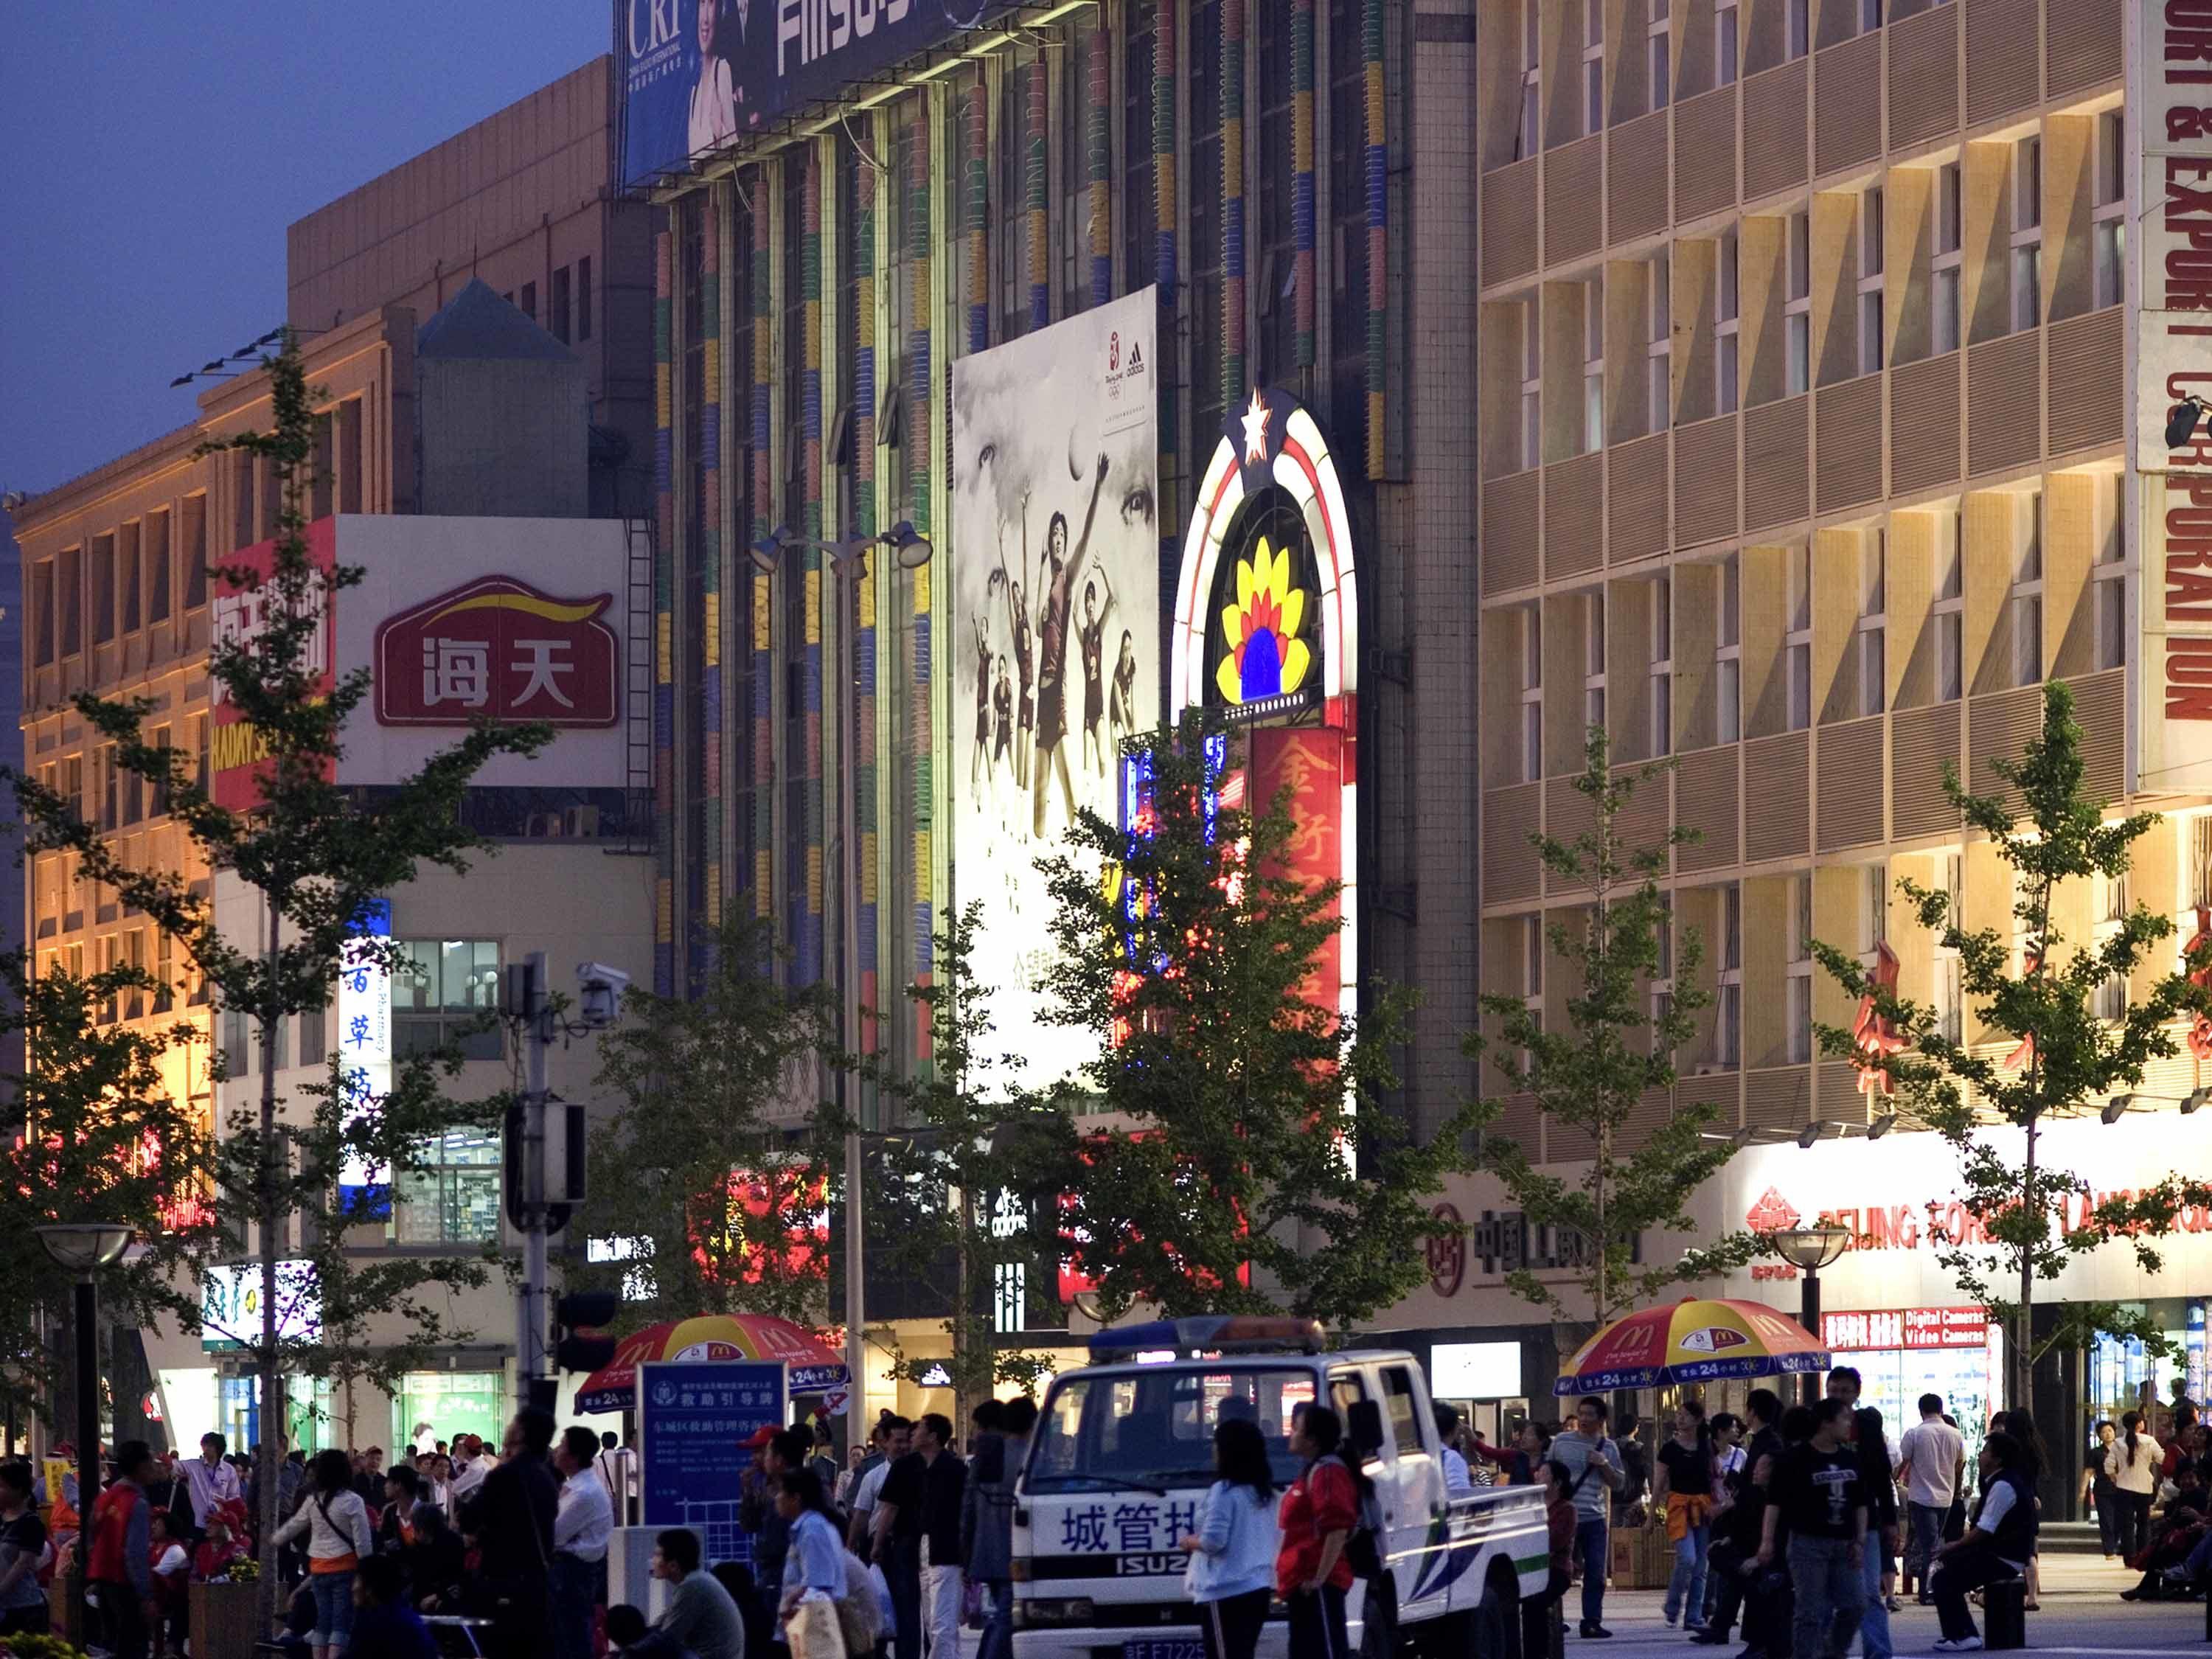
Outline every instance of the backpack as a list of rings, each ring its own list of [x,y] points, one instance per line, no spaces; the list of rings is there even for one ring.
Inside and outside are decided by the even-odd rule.
[[[1354,1487],[1357,1501],[1357,1519],[1344,1548],[1344,1558],[1359,1579],[1372,1579],[1385,1570],[1382,1547],[1383,1522],[1379,1498],[1375,1484],[1340,1455],[1333,1453],[1320,1462],[1335,1462],[1344,1468]]]

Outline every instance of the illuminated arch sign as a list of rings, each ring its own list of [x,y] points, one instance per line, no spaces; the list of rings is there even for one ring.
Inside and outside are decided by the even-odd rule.
[[[1316,421],[1297,400],[1274,388],[1255,388],[1229,417],[1199,489],[1180,561],[1170,653],[1169,718],[1200,707],[1230,722],[1252,725],[1250,795],[1255,807],[1285,788],[1298,829],[1292,851],[1304,874],[1340,881],[1339,948],[1320,966],[1334,981],[1339,1009],[1357,1012],[1356,775],[1358,617],[1350,520],[1336,469]]]

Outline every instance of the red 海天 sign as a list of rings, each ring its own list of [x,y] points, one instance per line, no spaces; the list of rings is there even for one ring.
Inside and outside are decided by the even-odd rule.
[[[495,722],[542,721],[560,727],[608,727],[619,719],[619,643],[614,629],[601,618],[613,601],[610,592],[572,599],[549,595],[511,576],[480,578],[398,613],[380,624],[374,636],[375,718],[380,725],[395,726],[465,726],[484,718]]]

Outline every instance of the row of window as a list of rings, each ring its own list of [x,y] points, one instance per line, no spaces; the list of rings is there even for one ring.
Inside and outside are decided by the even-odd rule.
[[[565,264],[554,270],[550,277],[545,314],[539,318],[538,283],[530,280],[501,295],[534,322],[539,322],[563,344],[587,342],[593,337],[594,300],[592,258],[580,256],[573,268]]]
[[[31,565],[26,574],[29,612],[27,633],[33,665],[44,667],[57,660],[168,621],[175,611],[195,611],[206,602],[208,550],[205,494],[185,496],[176,508],[159,508],[91,538],[88,547],[70,549]]]

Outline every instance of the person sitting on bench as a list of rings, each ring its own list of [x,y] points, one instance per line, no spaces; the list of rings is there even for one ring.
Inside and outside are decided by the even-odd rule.
[[[1985,1439],[1980,1455],[1983,1495],[1973,1521],[1963,1536],[1939,1551],[1933,1567],[1932,1585],[1942,1633],[1934,1650],[1945,1653],[1978,1650],[1984,1644],[1968,1609],[1967,1598],[1973,1589],[2022,1576],[2034,1551],[2038,1528],[2033,1486],[2027,1476],[2023,1449],[2013,1436],[1999,1430]]]

